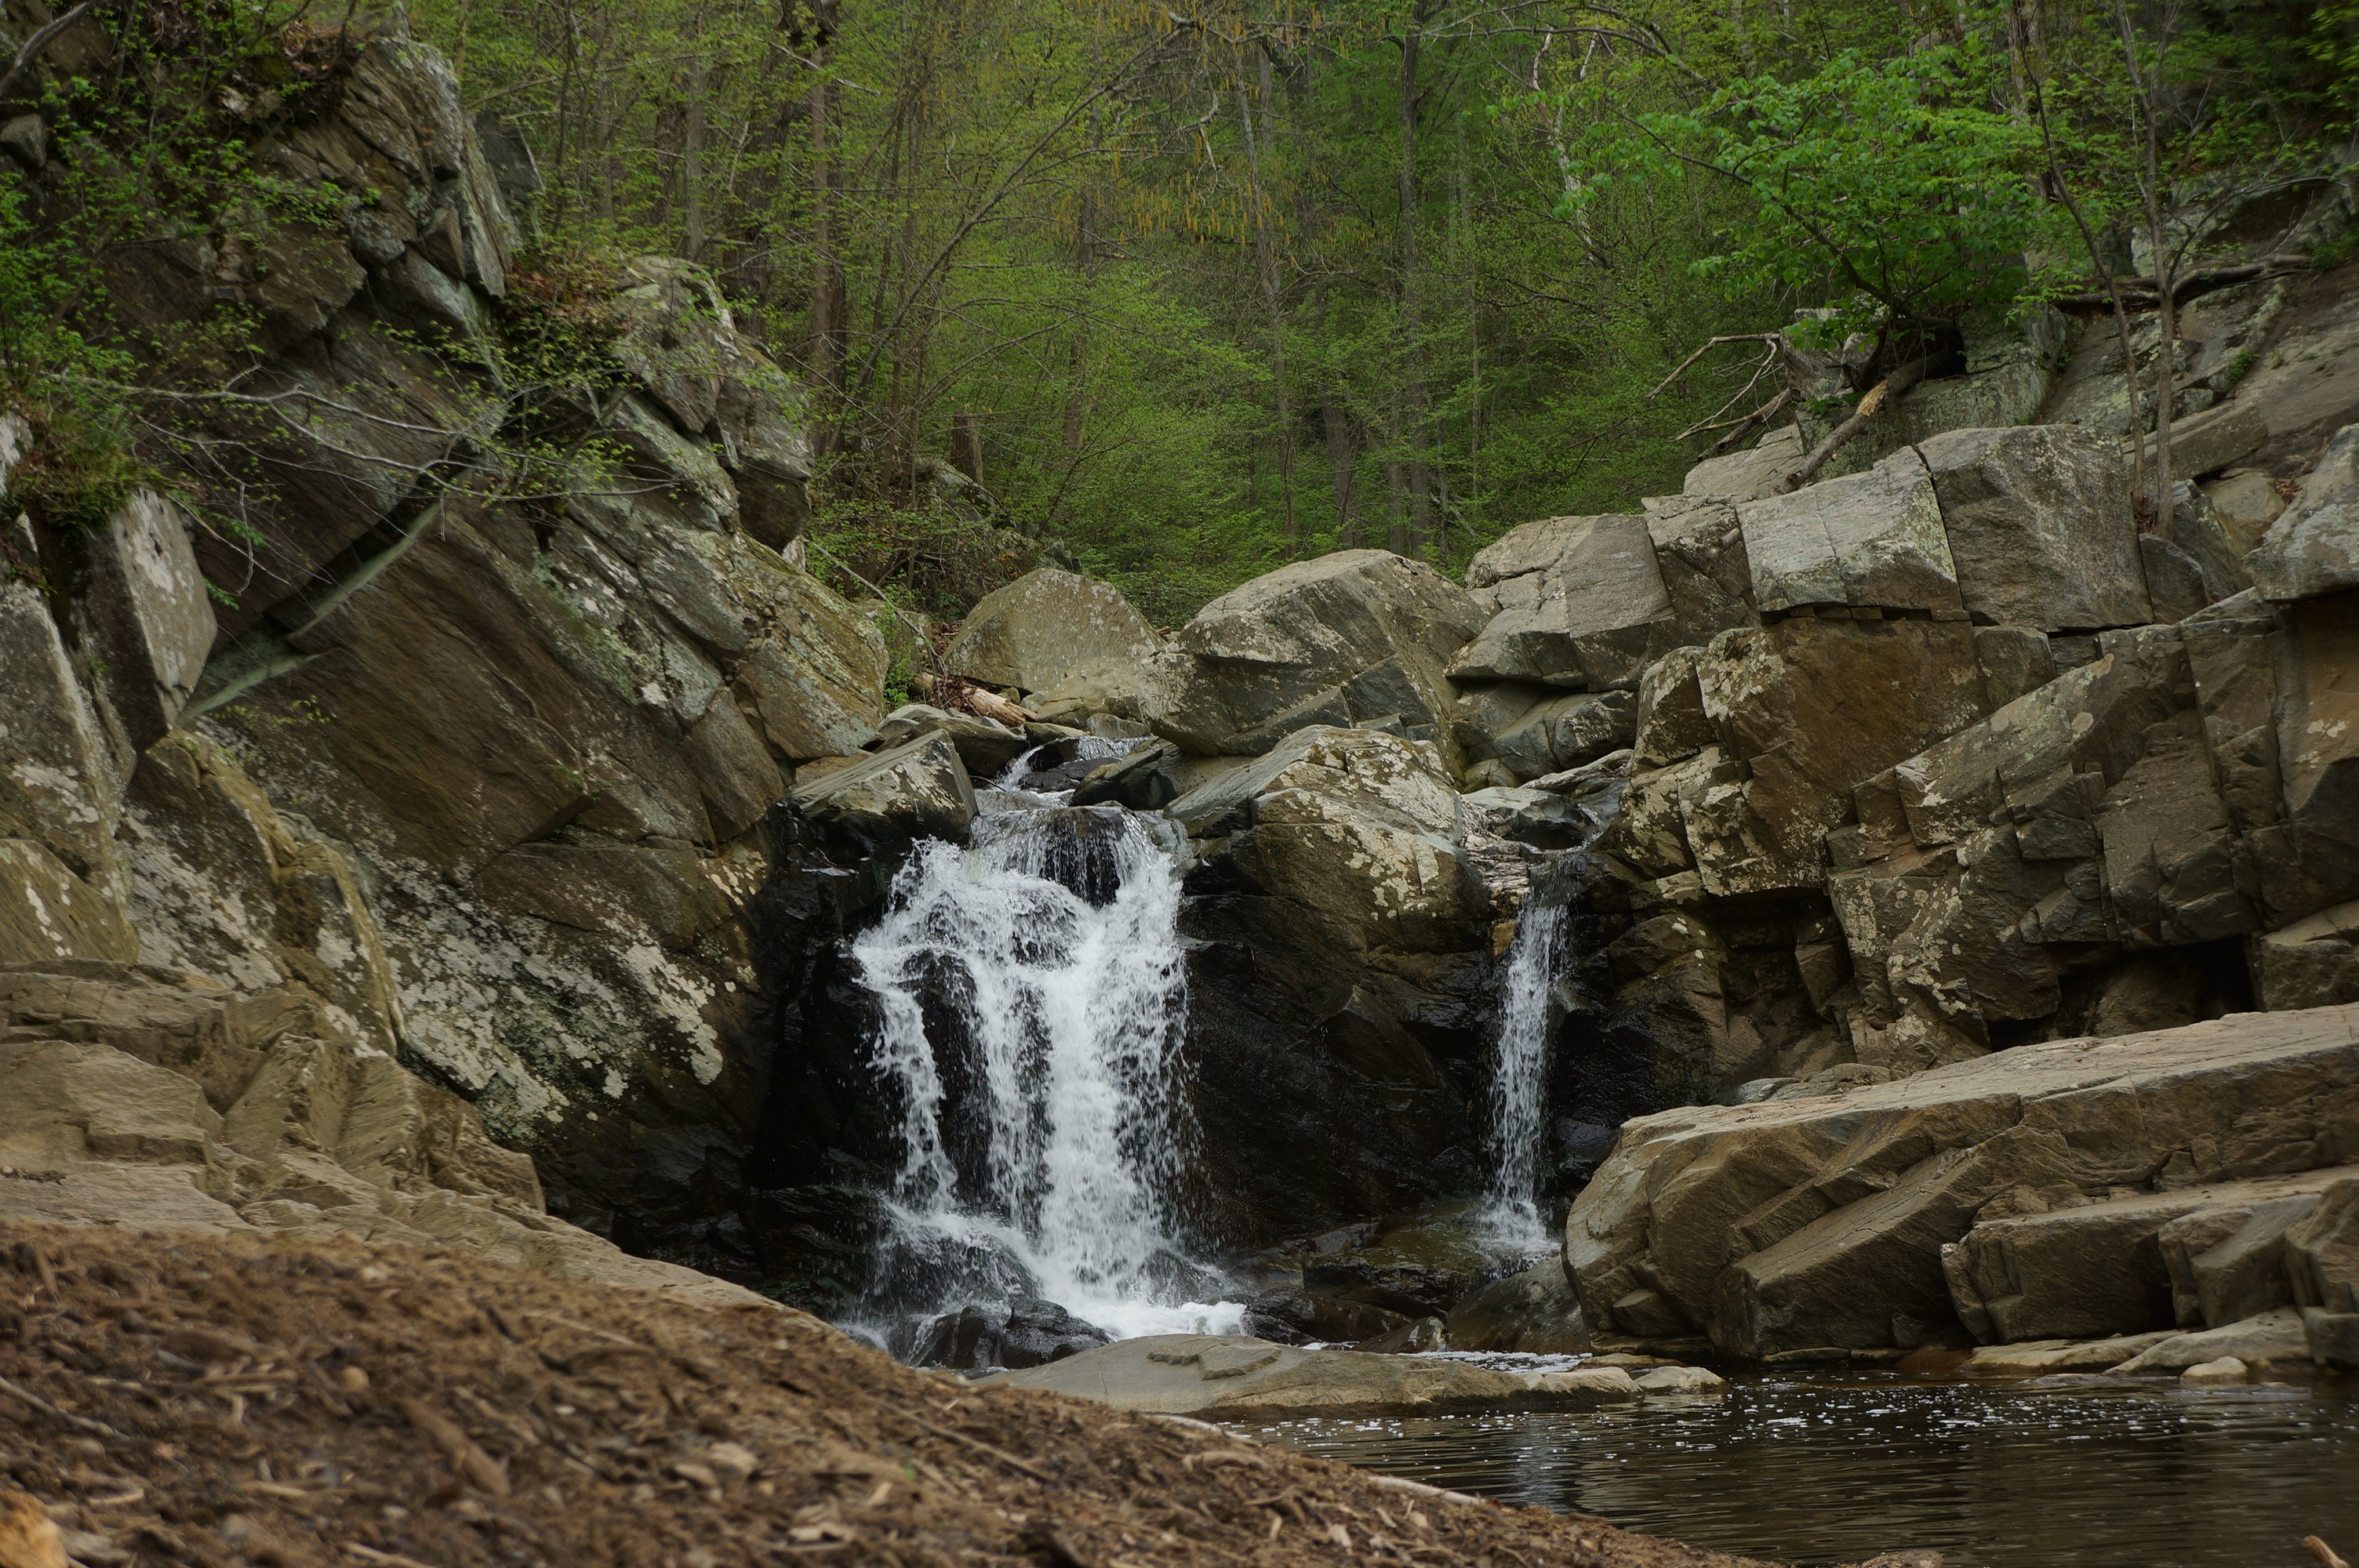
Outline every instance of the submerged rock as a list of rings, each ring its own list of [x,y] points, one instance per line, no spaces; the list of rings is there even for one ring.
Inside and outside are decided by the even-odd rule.
[[[1462,1350],[1580,1355],[1592,1349],[1591,1336],[1561,1259],[1551,1259],[1533,1268],[1492,1283],[1460,1301],[1449,1313],[1448,1332],[1451,1347]]]

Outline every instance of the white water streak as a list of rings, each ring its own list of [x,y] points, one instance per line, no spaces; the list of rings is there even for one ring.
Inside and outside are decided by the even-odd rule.
[[[861,980],[877,1000],[880,1023],[872,1061],[902,1092],[904,1161],[896,1181],[896,1202],[919,1249],[947,1255],[980,1249],[1015,1260],[1035,1292],[1118,1332],[1160,1331],[1173,1307],[1153,1274],[1157,1262],[1175,1257],[1169,1199],[1180,1176],[1177,1060],[1184,1026],[1183,952],[1178,933],[1181,870],[1175,830],[1120,813],[1010,810],[977,819],[971,845],[923,843],[897,876],[886,915],[852,946]],[[1086,853],[1112,898],[1096,906],[1050,876],[1051,857]],[[948,1116],[981,1130],[981,1165],[961,1173]],[[957,1018],[941,1041],[928,1036],[927,1000]],[[951,1105],[945,1071],[966,1081],[965,1106]],[[1195,1326],[1205,1309],[1190,1309],[1167,1326]]]
[[[1566,906],[1561,897],[1547,897],[1537,888],[1520,915],[1503,980],[1492,1087],[1492,1189],[1484,1217],[1495,1243],[1510,1249],[1544,1249],[1550,1241],[1537,1207],[1545,1117],[1552,985],[1564,937]]]

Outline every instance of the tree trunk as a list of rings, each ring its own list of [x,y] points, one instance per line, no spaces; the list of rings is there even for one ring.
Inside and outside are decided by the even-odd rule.
[[[1400,42],[1398,118],[1399,148],[1397,189],[1399,232],[1399,305],[1401,389],[1395,402],[1393,456],[1388,461],[1397,517],[1405,477],[1408,505],[1407,526],[1395,523],[1393,549],[1403,556],[1417,557],[1423,553],[1431,513],[1430,480],[1424,459],[1429,390],[1421,363],[1422,344],[1416,143],[1418,127],[1417,82],[1421,44],[1422,6],[1412,12]]]
[[[683,128],[682,193],[686,224],[685,257],[691,262],[701,262],[707,236],[703,199],[703,146],[706,135],[707,98],[710,82],[710,63],[701,53],[690,60]]]
[[[1248,198],[1253,209],[1256,273],[1269,321],[1271,366],[1277,440],[1277,457],[1288,555],[1300,555],[1303,542],[1294,492],[1294,431],[1286,360],[1282,290],[1267,221],[1269,204],[1262,186],[1260,156],[1251,97],[1240,91],[1239,103],[1247,161]],[[1260,88],[1265,106],[1273,94],[1267,55],[1259,58]]]
[[[809,364],[814,397],[811,438],[815,458],[829,458],[841,447],[841,396],[848,336],[846,275],[837,227],[832,142],[841,89],[824,77],[811,88],[809,109],[810,125],[813,276]],[[814,59],[825,61],[835,25],[835,0],[813,0]]]
[[[2135,29],[2127,10],[2116,0],[2116,16],[2142,128],[2146,176],[2141,184],[2149,240],[2153,248],[2159,337],[2156,359],[2154,481],[2151,493],[2154,532],[2168,539],[2175,535],[2170,442],[2176,362],[2176,313],[2173,270],[2167,246],[2159,175],[2159,130],[2156,116],[2161,64],[2159,49],[2152,84],[2136,60]],[[2167,49],[2172,16],[2167,8],[2162,20],[2162,49]],[[2128,373],[2136,377],[2134,358]]]
[[[1359,548],[1363,544],[1355,509],[1355,477],[1356,457],[1353,448],[1348,415],[1338,404],[1332,390],[1321,398],[1321,409],[1341,546],[1346,548]]]

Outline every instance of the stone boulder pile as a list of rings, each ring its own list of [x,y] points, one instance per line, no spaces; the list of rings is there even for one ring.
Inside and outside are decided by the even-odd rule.
[[[1636,1119],[1568,1217],[1565,1269],[1597,1334],[1663,1345],[1706,1341],[1723,1357],[1773,1363],[1890,1356],[1959,1338],[2052,1349],[2072,1341],[2151,1334],[2147,1349],[2183,1328],[2225,1331],[2277,1313],[2321,1363],[2351,1368],[2359,1192],[2359,1007],[2245,1015],[2156,1033],[2017,1047],[1890,1083],[1735,1108],[1692,1107]]]

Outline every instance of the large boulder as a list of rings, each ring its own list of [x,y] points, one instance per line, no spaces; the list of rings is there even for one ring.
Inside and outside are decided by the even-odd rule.
[[[1062,570],[1045,567],[984,596],[969,611],[943,656],[951,673],[988,685],[1037,692],[1062,687],[1082,675],[1136,665],[1161,649],[1155,629],[1114,586]]]
[[[1672,1341],[1705,1332],[1723,1354],[1747,1358],[1799,1352],[1905,1346],[1963,1326],[1943,1265],[1943,1248],[1964,1241],[1984,1216],[2064,1209],[2124,1190],[2158,1192],[2314,1171],[2348,1156],[2339,1130],[2359,1111],[2359,1007],[2248,1015],[2157,1033],[2023,1046],[1881,1085],[1732,1108],[1690,1108],[1635,1119],[1567,1218],[1566,1263],[1593,1331]],[[2158,1310],[2171,1310],[2166,1273]]]
[[[1963,618],[1964,607],[1932,475],[1915,449],[1903,449],[1866,471],[1743,503],[1735,508],[1753,579],[1755,604],[1764,613],[1825,605],[1927,611]]]
[[[1245,1242],[1313,1232],[1369,1214],[1400,1210],[1463,1191],[1481,1169],[1478,1088],[1490,1049],[1490,897],[1469,853],[1460,798],[1435,747],[1378,730],[1321,727],[1297,732],[1276,750],[1189,792],[1166,809],[1195,836],[1201,862],[1188,874],[1180,929],[1190,941],[1188,1025],[1210,1217],[1223,1235]]]
[[[2359,1371],[2359,1178],[2336,1184],[2322,1194],[2317,1206],[2287,1229],[2282,1244],[2291,1292],[2299,1308],[2312,1357],[2318,1364],[2348,1373]]]
[[[167,732],[193,695],[217,633],[213,609],[191,545],[192,524],[172,501],[143,488],[79,544],[78,641],[108,651],[93,673],[134,746],[145,748]]]
[[[2006,1342],[2143,1333],[2183,1321],[2168,1250],[2180,1251],[2207,1233],[2232,1237],[2263,1210],[2277,1209],[2277,1235],[2328,1186],[2358,1172],[2330,1169],[2232,1183],[2180,1187],[1982,1219],[1942,1259],[1953,1304],[1969,1330],[1984,1341]],[[2215,1287],[2212,1314],[2203,1314],[2198,1286],[2198,1319],[2218,1326],[2283,1303],[2286,1298],[2265,1290],[2259,1301],[2226,1300]],[[2007,1208],[2044,1202],[2034,1190],[2030,1197],[2012,1194]],[[2197,1257],[2184,1263],[2190,1285],[2197,1285]],[[2220,1262],[2203,1269],[2204,1282],[2213,1282]],[[2282,1268],[2271,1271],[2265,1284],[2282,1281]]]
[[[1448,939],[1486,908],[1482,884],[1461,856],[1463,828],[1458,796],[1432,748],[1379,731],[1319,727],[1298,731],[1265,757],[1185,795],[1165,809],[1197,838],[1225,840],[1219,851],[1252,884],[1353,931],[1356,948]]]
[[[1941,524],[1965,608],[1979,620],[2052,630],[2083,631],[2144,623],[2151,620],[2127,481],[2118,445],[2071,426],[1953,431],[1930,438],[1917,449],[1933,481]]]
[[[2359,589],[2359,425],[2339,431],[2311,473],[2305,478],[2299,498],[2272,524],[2249,559],[2255,585],[2267,599],[2286,601]]]
[[[1523,680],[1591,690],[1634,687],[1647,665],[1681,640],[1669,630],[1673,608],[1643,514],[1554,518],[1519,526],[1470,561],[1466,581],[1492,619],[1459,654],[1450,672],[1459,679]]]
[[[807,816],[821,822],[847,822],[910,836],[959,837],[975,816],[974,794],[952,732],[937,729],[845,767],[837,768],[795,788],[794,799]]]
[[[1775,492],[1807,455],[1800,427],[1789,423],[1772,429],[1753,446],[1704,460],[1689,469],[1681,484],[1686,495],[1718,497],[1733,501],[1751,500]]]
[[[1520,683],[1500,683],[1474,687],[1461,697],[1451,715],[1451,730],[1473,777],[1483,762],[1495,763],[1506,783],[1516,784],[1577,767],[1630,744],[1636,729],[1632,694],[1618,691],[1573,693]]]
[[[1140,717],[1158,733],[1199,755],[1260,754],[1304,727],[1396,719],[1405,728],[1450,746],[1443,727],[1456,697],[1444,676],[1453,655],[1481,629],[1484,614],[1468,594],[1430,568],[1380,550],[1353,550],[1290,564],[1215,599],[1177,633],[1170,649],[1148,660],[1148,686],[1139,701]]]

